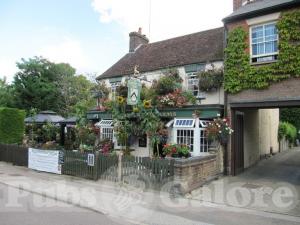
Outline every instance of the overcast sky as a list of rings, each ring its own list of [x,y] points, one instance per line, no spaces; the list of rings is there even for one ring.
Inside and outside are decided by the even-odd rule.
[[[128,32],[137,31],[139,27],[143,27],[143,33],[150,37],[150,43],[178,36],[222,26],[221,20],[232,12],[232,0],[0,0],[0,78],[6,76],[8,81],[12,81],[14,75],[17,70],[15,63],[21,59],[36,56],[42,56],[54,62],[67,62],[77,69],[77,73],[95,73],[100,74],[106,70],[128,51]]]

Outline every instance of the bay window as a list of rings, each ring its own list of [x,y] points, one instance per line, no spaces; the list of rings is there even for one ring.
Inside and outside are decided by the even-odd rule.
[[[197,156],[205,154],[207,154],[209,149],[209,143],[207,138],[205,132],[208,122],[209,121],[199,120],[197,117],[196,119],[190,118],[176,118],[165,125],[167,126],[165,127],[172,127],[172,138],[171,142],[177,144],[184,144],[188,146],[189,146],[191,153],[193,156]]]

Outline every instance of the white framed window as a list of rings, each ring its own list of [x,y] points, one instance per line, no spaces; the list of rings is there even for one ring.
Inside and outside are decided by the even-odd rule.
[[[205,120],[201,120],[197,118],[196,119],[190,118],[174,118],[176,119],[172,120],[166,124],[166,127],[171,128],[172,126],[172,142],[178,144],[183,144],[188,145],[192,154],[192,155],[196,155],[207,154],[209,151],[209,142],[205,132],[209,121]]]
[[[192,65],[187,65],[185,66],[185,70],[187,77],[187,90],[191,91],[192,92],[194,96],[196,96],[200,95],[199,85],[199,81],[198,74],[200,71],[204,71],[205,69],[205,64],[190,64]]]
[[[198,96],[200,92],[199,87],[199,79],[197,73],[198,72],[189,72],[191,73],[187,73],[188,78],[187,81],[188,85],[187,83],[187,89],[192,92],[194,96]]]
[[[100,130],[101,136],[101,140],[103,140],[108,139],[112,141],[113,139],[113,127],[101,127],[101,132]]]
[[[113,125],[113,121],[111,120],[101,120],[101,121],[95,124],[95,126],[100,127],[100,140],[103,140],[108,139],[112,141],[113,141],[114,133]]]
[[[250,38],[251,58],[251,62],[254,63],[265,62],[277,60],[278,52],[278,33],[275,22],[264,24],[253,26],[250,29]]]
[[[206,132],[205,130],[207,129],[201,128],[200,129],[200,153],[208,153],[209,151],[209,142],[207,137],[205,133]]]
[[[189,146],[191,152],[193,152],[194,148],[194,129],[176,129],[176,143],[179,144],[184,144],[188,146]]]
[[[115,99],[116,95],[116,93],[117,87],[121,86],[121,82],[119,81],[115,82],[111,82],[110,85],[111,85],[111,89],[112,99]]]

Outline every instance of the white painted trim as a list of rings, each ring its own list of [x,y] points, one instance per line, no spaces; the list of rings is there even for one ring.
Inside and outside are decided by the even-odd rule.
[[[262,16],[253,18],[246,20],[246,23],[250,26],[257,25],[270,22],[278,20],[280,16],[280,11],[279,13],[275,13]]]
[[[279,53],[278,51],[273,53],[268,54],[264,54],[258,55],[253,56],[252,51],[253,50],[252,47],[252,29],[253,29],[260,26],[264,26],[272,24],[276,24],[278,22],[276,21],[270,21],[267,23],[257,24],[249,27],[249,41],[250,57],[250,62],[252,65],[252,59],[255,58],[271,56],[278,55]],[[277,34],[277,42],[279,45],[279,34]]]

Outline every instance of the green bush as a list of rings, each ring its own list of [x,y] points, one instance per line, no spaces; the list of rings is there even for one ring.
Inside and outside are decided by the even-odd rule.
[[[296,127],[291,124],[287,122],[280,122],[278,132],[278,139],[280,140],[284,138],[285,137],[290,143],[294,143],[297,136],[297,131]]]
[[[280,109],[280,121],[285,121],[290,123],[294,125],[297,129],[298,130],[300,130],[300,108],[282,108],[284,109]]]
[[[0,143],[5,143],[9,144],[18,143],[18,144],[22,143],[24,133],[25,129],[24,123],[25,115],[25,111],[13,108],[0,107]]]

